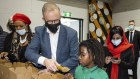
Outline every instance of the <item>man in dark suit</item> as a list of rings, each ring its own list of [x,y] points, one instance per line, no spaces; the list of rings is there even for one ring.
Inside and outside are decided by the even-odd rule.
[[[42,64],[40,65],[46,66],[46,68],[54,72],[58,70],[57,66],[62,65],[60,66],[64,66],[70,68],[71,72],[73,73],[75,69],[78,64],[78,49],[79,45],[78,41],[77,32],[73,29],[69,27],[65,26],[61,24],[60,19],[61,17],[59,8],[56,4],[52,3],[45,3],[42,9],[43,19],[45,23],[45,25],[41,26],[35,28],[35,34],[31,42],[27,48],[25,55],[25,56],[28,60],[37,64]]]
[[[135,60],[134,65],[132,70],[133,72],[133,79],[137,79],[137,65],[138,57],[140,56],[139,52],[140,50],[140,32],[134,29],[135,25],[135,21],[134,20],[130,20],[129,22],[128,31],[126,32],[126,36],[130,43],[134,44],[134,54]]]

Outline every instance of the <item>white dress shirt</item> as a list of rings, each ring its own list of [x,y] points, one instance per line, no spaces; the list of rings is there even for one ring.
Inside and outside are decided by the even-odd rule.
[[[60,28],[60,27],[59,25],[57,32],[56,33],[52,33],[47,27],[47,30],[46,30],[49,34],[50,41],[51,47],[51,54],[52,54],[51,58],[56,60],[56,54],[58,41],[59,34]],[[45,59],[47,58],[43,56],[40,56],[38,60],[38,64],[45,65],[43,64]]]

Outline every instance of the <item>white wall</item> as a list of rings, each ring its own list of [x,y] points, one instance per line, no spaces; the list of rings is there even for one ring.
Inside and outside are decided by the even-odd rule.
[[[125,29],[128,25],[129,20],[135,20],[136,25],[136,29],[139,30],[140,30],[140,9],[138,10],[134,10],[123,12],[117,13],[113,13],[113,17],[112,15],[113,19],[113,25],[119,25],[123,27]]]
[[[37,26],[43,25],[44,24],[42,18],[42,7],[45,2],[40,1],[36,0],[1,0],[0,3],[1,1],[0,10],[0,25],[2,26],[4,30],[8,32],[8,29],[6,28],[6,24],[9,18],[10,17],[14,14],[20,12],[18,13],[23,13],[30,17],[30,18],[32,22],[30,26],[31,26],[32,31],[34,31],[34,28]],[[86,39],[87,35],[88,23],[88,9],[78,8],[69,6],[63,5],[58,4],[58,5],[63,13],[63,11],[70,12],[72,13],[72,16],[71,17],[84,19],[83,28],[84,29],[83,32],[83,39]]]

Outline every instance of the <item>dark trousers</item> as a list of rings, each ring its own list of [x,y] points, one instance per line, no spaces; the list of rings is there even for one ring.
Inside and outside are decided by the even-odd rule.
[[[133,79],[137,79],[137,66],[138,58],[135,58],[135,61],[132,69],[133,73]]]

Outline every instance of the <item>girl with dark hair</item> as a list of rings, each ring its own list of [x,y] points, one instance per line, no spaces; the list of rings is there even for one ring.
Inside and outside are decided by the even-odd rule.
[[[16,13],[12,18],[12,20],[9,20],[8,25],[7,23],[9,30],[11,30],[12,31],[10,36],[5,39],[5,48],[4,46],[5,50],[4,53],[1,54],[1,55],[3,54],[3,56],[8,56],[9,60],[12,62],[18,61],[22,62],[26,62],[27,60],[24,55],[25,53],[26,48],[30,42],[32,38],[32,35],[31,30],[29,24],[30,26],[31,22],[29,18],[30,17],[28,17],[25,15],[20,13]],[[9,53],[6,53],[7,52]]]
[[[102,45],[95,39],[91,39],[84,41],[80,43],[79,48],[80,46],[79,51],[80,56],[79,57],[80,65],[77,67],[74,75],[75,79],[108,79],[108,76],[106,72],[102,69],[104,65],[105,56],[104,53]],[[74,79],[71,74],[67,74],[66,77],[69,79]]]
[[[110,31],[110,32],[107,38],[107,47],[109,51],[110,52],[106,52],[106,56],[107,55],[105,59],[105,61],[107,69],[106,71],[108,72],[110,79],[129,79],[128,72],[128,68],[132,68],[133,62],[134,64],[133,49],[133,45],[128,43],[128,41],[121,26],[114,26]]]

